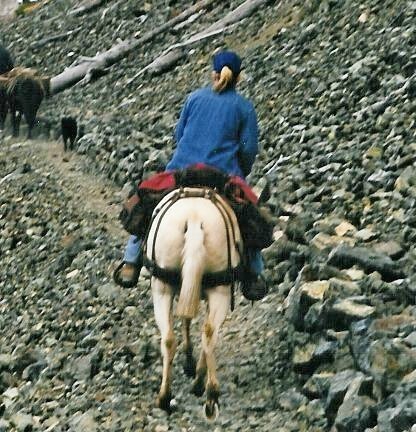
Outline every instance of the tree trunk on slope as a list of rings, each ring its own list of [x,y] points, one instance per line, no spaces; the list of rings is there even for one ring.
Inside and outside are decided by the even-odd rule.
[[[164,72],[170,69],[181,59],[187,56],[187,53],[184,48],[188,45],[190,45],[227,30],[231,25],[236,24],[243,19],[249,16],[257,9],[269,0],[247,0],[237,8],[226,15],[226,16],[214,23],[206,29],[193,35],[186,41],[173,45],[165,50],[160,56],[153,60],[153,62],[142,69],[129,80],[130,83],[139,76],[146,72],[157,74]]]
[[[106,68],[119,61],[125,57],[135,49],[141,46],[152,39],[157,35],[183,21],[196,12],[210,4],[219,0],[202,0],[197,3],[161,26],[147,33],[138,39],[129,39],[118,44],[106,51],[78,65],[69,68],[65,70],[60,74],[51,79],[51,94],[57,93],[73,85],[85,77],[91,69],[97,70]]]

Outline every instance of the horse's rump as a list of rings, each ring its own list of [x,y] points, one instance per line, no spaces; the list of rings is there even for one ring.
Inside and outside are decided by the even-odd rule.
[[[38,111],[37,110],[45,94],[43,87],[40,81],[31,77],[22,77],[16,76],[10,80],[7,88],[8,96],[9,98],[14,100],[17,102],[19,109],[24,110],[30,109]]]
[[[7,89],[9,95],[19,96],[19,92],[24,97],[32,94],[37,95],[38,99],[40,95],[40,102],[44,97],[49,95],[50,79],[49,77],[42,76],[38,74],[37,70],[29,68],[17,67],[3,75],[8,80]]]
[[[174,199],[179,190],[175,190],[166,195],[155,209],[154,218],[151,224],[146,244],[146,256],[148,260],[156,263],[158,267],[173,272],[180,272],[181,278],[177,314],[183,317],[192,318],[196,315],[201,294],[201,287],[205,275],[221,272],[225,272],[237,268],[241,258],[242,241],[236,217],[228,203],[218,195],[211,191],[212,199],[202,197],[207,189],[185,188],[182,198]],[[200,196],[186,197],[186,193],[195,190],[202,191]]]

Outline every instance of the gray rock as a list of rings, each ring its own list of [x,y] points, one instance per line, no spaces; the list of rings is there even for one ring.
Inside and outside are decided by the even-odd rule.
[[[377,386],[377,394],[380,396],[393,392],[403,378],[405,376],[416,368],[416,353],[407,347],[404,343],[399,340],[391,340],[385,338],[372,341],[364,338],[361,348],[353,342],[353,354],[361,368],[373,377]]]
[[[331,378],[333,378],[334,374],[333,372],[322,372],[320,373],[314,373],[307,381],[304,385],[302,389],[305,394],[311,399],[320,398],[326,398],[329,388],[331,384]]]
[[[46,366],[48,366],[46,362],[41,360],[30,365],[23,370],[22,377],[23,379],[32,381],[32,382],[37,380],[42,371],[48,367]]]
[[[357,265],[361,266],[365,271],[370,272],[376,271],[380,273],[385,280],[389,281],[404,278],[405,276],[404,272],[388,257],[365,248],[351,248],[344,245],[341,245],[332,251],[328,259],[328,263],[331,265],[337,266],[341,268],[348,268]]]
[[[120,295],[120,288],[117,286],[113,284],[104,284],[106,285],[99,286],[97,289],[97,295],[103,299],[104,300],[112,300],[117,299]]]
[[[330,307],[329,313],[330,317],[329,319],[333,324],[337,328],[347,328],[353,321],[357,321],[368,318],[374,316],[376,309],[372,306],[371,306],[354,301],[354,298],[349,298],[337,301]]]
[[[326,328],[328,324],[328,315],[326,305],[327,304],[319,302],[312,305],[304,316],[304,329],[310,332],[314,332]]]
[[[34,421],[32,415],[20,412],[11,416],[11,422],[19,432],[29,432],[33,430],[34,425]]]
[[[84,413],[78,413],[73,416],[71,420],[71,432],[95,432],[99,430],[98,425],[94,418],[93,412],[86,412]]]
[[[297,347],[295,350],[292,362],[294,370],[301,373],[311,373],[321,364],[329,362],[333,359],[337,344],[336,342],[322,341],[318,344],[311,343],[301,347]]]
[[[397,242],[393,240],[388,241],[380,243],[373,244],[372,247],[376,252],[389,256],[391,259],[395,260],[400,258],[404,255],[405,251],[404,251],[402,246]]]
[[[300,393],[292,389],[284,393],[279,397],[278,402],[279,405],[282,409],[287,410],[295,410],[299,409],[300,406],[305,405],[306,405],[308,401],[306,397]]]
[[[411,332],[405,339],[404,337],[404,342],[410,346],[414,348],[415,346],[416,348],[416,331]]]
[[[399,404],[394,408],[379,411],[377,419],[377,423],[379,432],[400,432],[409,430],[416,422],[416,400],[407,400]]]
[[[0,419],[0,432],[7,432],[9,431],[11,427],[10,422],[4,419]]]
[[[9,354],[1,354],[0,357],[0,370],[10,370],[13,364],[13,357]]]
[[[71,367],[71,372],[74,377],[78,380],[87,380],[95,376],[99,369],[103,354],[101,349],[96,349],[93,353],[83,356],[81,356],[73,360]]]
[[[369,380],[361,373],[350,369],[338,373],[330,378],[330,384],[326,400],[326,413],[329,419],[333,421],[335,419],[338,409],[344,401],[344,398],[348,391],[350,392],[348,398],[355,396],[360,396],[369,392]]]
[[[376,421],[375,401],[365,396],[353,396],[353,397],[346,399],[339,408],[334,423],[338,432],[348,432],[353,431],[360,432],[364,432],[366,428],[374,425]]]

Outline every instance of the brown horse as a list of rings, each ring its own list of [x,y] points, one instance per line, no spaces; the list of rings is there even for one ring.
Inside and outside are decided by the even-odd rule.
[[[219,384],[216,374],[216,364],[214,351],[220,328],[230,308],[233,297],[232,289],[239,272],[241,259],[242,241],[236,217],[228,203],[210,189],[185,188],[172,191],[164,197],[155,210],[146,244],[145,263],[152,275],[151,284],[155,318],[161,334],[161,349],[163,360],[163,373],[157,406],[169,412],[172,397],[171,392],[171,379],[172,365],[177,345],[173,329],[173,302],[175,294],[179,295],[176,314],[182,321],[185,356],[185,374],[195,377],[192,388],[193,394],[200,396],[206,391],[205,413],[207,420],[215,419],[218,413]],[[191,320],[197,315],[201,299],[205,299],[207,304],[205,320],[202,330],[202,348],[197,365],[194,359],[190,333]]]
[[[36,70],[32,69],[16,67],[2,76],[8,78],[7,89],[7,99],[12,119],[13,135],[18,137],[20,126],[21,116],[24,116],[28,126],[28,138],[32,138],[32,131],[35,124],[37,111],[44,97],[49,95],[49,78],[40,76]]]

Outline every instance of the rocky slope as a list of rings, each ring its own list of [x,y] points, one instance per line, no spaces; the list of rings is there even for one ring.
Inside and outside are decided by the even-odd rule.
[[[14,0],[4,0],[1,5],[0,8],[0,19],[9,19],[13,12],[17,7],[17,2]]]
[[[171,430],[352,431],[383,432],[411,430],[416,421],[416,339],[415,223],[416,173],[415,164],[416,74],[416,5],[414,1],[351,0],[268,2],[247,19],[218,36],[190,45],[187,58],[163,74],[145,74],[131,82],[133,76],[170,46],[202,30],[239,5],[240,1],[217,3],[188,23],[156,38],[110,69],[108,74],[86,86],[78,85],[49,99],[40,107],[38,133],[43,140],[58,138],[59,117],[66,112],[75,115],[85,128],[77,150],[82,156],[71,158],[72,171],[62,168],[61,156],[53,158],[40,141],[24,146],[4,136],[0,156],[1,178],[0,251],[2,305],[0,376],[3,430]],[[249,181],[254,185],[265,175],[273,186],[270,205],[276,217],[275,243],[264,253],[272,294],[252,308],[241,299],[225,325],[218,353],[223,391],[221,417],[216,424],[207,426],[200,417],[199,402],[187,394],[186,382],[179,369],[174,380],[180,409],[170,417],[152,408],[160,373],[158,339],[144,278],[138,291],[118,291],[109,278],[112,262],[120,256],[125,234],[118,231],[114,208],[122,202],[122,188],[140,175],[164,166],[173,149],[172,131],[186,93],[209,81],[209,58],[215,47],[230,46],[243,54],[246,68],[241,91],[255,102],[260,123],[262,151]],[[17,64],[36,67],[53,77],[80,56],[92,56],[111,47],[119,39],[142,35],[191,5],[184,1],[138,3],[127,0],[109,2],[85,16],[66,15],[77,1],[48,2],[30,14],[2,27],[2,42],[12,50]],[[38,47],[36,41],[73,30],[68,39]],[[91,165],[96,172],[97,186],[91,176]]]

